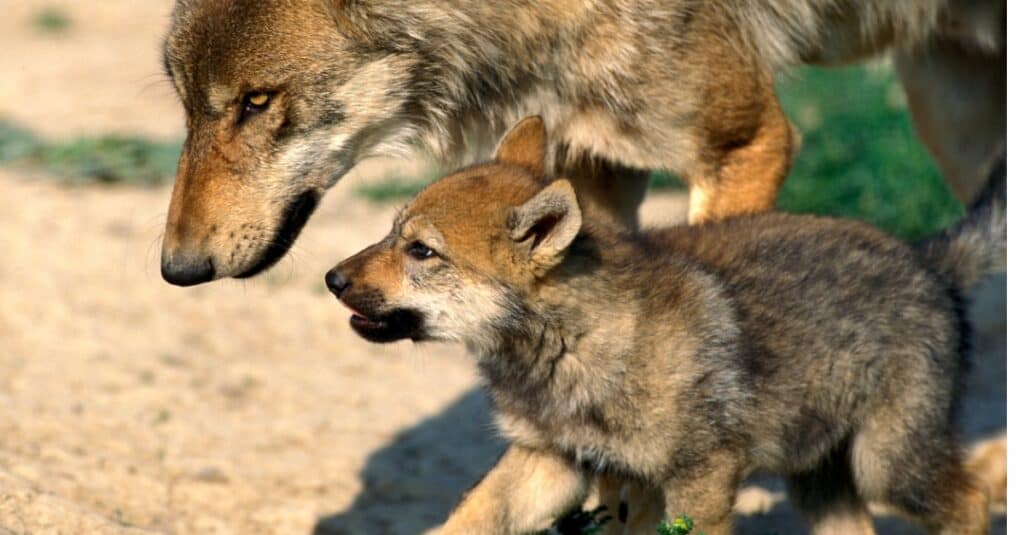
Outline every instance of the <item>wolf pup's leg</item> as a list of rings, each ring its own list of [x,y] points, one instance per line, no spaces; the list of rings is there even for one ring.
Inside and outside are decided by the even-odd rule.
[[[604,525],[601,534],[606,535],[623,535],[625,528],[625,523],[629,514],[628,485],[623,478],[611,475],[604,474],[597,477],[596,486],[597,495],[600,505],[605,506],[612,519]]]
[[[871,516],[855,485],[849,459],[849,447],[844,445],[827,457],[824,462],[810,471],[792,475],[788,479],[789,494],[791,498],[804,515],[812,535],[875,535]]]
[[[480,535],[531,533],[543,530],[551,526],[560,515],[584,499],[590,483],[589,476],[562,457],[545,452],[512,445],[495,466],[476,487],[470,490],[442,527],[430,532],[436,534]]]
[[[658,523],[664,519],[666,510],[665,499],[660,489],[654,488],[635,482],[627,485],[627,514],[624,535],[638,535],[655,533]]]
[[[971,448],[967,463],[969,470],[985,483],[989,490],[991,502],[1005,507],[1007,496],[1007,438],[1005,432],[997,437],[985,439],[974,444]]]
[[[667,517],[672,518],[684,514],[690,516],[695,522],[697,532],[702,532],[708,535],[729,535],[733,533],[732,511],[737,491],[741,482],[744,469],[739,457],[727,451],[718,451],[706,458],[704,462],[692,466],[684,473],[678,474],[663,484]]]
[[[989,531],[989,499],[987,490],[965,466],[962,449],[944,422],[931,421],[926,415],[930,411],[915,407],[898,408],[899,400],[892,400],[893,411],[883,411],[869,419],[854,438],[852,462],[856,484],[864,498],[889,504],[921,522],[932,534],[951,535],[986,535]],[[915,410],[916,414],[906,411]]]
[[[603,526],[602,535],[643,535],[654,533],[659,522],[663,520],[665,515],[665,502],[660,490],[643,484],[638,481],[629,481],[623,478],[605,474],[598,477],[598,489],[600,504],[606,506],[613,520]]]

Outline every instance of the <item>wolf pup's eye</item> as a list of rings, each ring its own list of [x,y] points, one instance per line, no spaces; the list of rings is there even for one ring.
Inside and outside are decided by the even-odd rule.
[[[271,99],[271,94],[264,92],[250,92],[244,96],[243,103],[242,118],[244,119],[267,109]]]
[[[415,241],[406,246],[406,252],[412,257],[418,260],[424,260],[436,256],[436,252],[421,242],[419,241]]]

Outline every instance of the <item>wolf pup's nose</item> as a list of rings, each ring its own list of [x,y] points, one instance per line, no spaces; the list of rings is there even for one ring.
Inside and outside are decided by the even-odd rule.
[[[329,270],[325,277],[325,281],[328,288],[333,295],[340,298],[341,294],[350,286],[350,282],[335,270]]]

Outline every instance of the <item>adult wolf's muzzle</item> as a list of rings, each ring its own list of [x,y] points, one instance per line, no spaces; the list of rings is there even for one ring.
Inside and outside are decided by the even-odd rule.
[[[192,286],[223,277],[248,278],[270,268],[286,254],[318,204],[321,194],[315,190],[308,190],[290,201],[279,215],[276,224],[264,226],[243,215],[230,222],[227,218],[215,224],[207,223],[203,218],[193,217],[185,226],[180,218],[169,224],[165,234],[161,266],[162,277],[169,283],[180,286]],[[223,244],[226,237],[235,241],[234,247],[217,249],[216,245]]]
[[[240,279],[254,276],[271,267],[286,254],[298,236],[319,203],[321,195],[315,191],[309,189],[292,201],[285,210],[272,239],[267,244],[258,260],[249,268],[235,277]]]

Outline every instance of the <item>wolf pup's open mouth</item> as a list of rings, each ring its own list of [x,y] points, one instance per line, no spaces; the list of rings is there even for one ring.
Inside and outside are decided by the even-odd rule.
[[[351,308],[352,314],[349,322],[355,327],[362,329],[380,329],[386,326],[385,322],[372,319],[367,316],[362,314]]]
[[[418,312],[407,309],[398,309],[379,316],[372,316],[365,314],[346,304],[352,313],[349,323],[356,333],[371,342],[384,343],[392,342],[408,338],[414,341],[422,339],[421,327],[423,322],[422,317]]]

